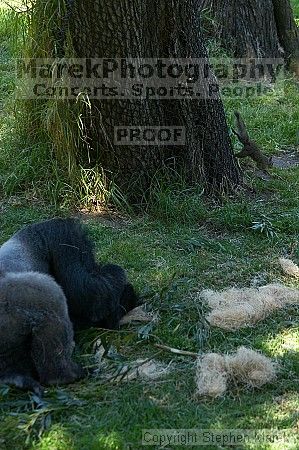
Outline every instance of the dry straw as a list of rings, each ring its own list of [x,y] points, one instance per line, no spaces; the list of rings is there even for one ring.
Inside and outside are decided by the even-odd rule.
[[[95,343],[95,357],[96,365],[92,368],[96,368],[97,376],[104,381],[116,382],[116,383],[133,381],[137,379],[140,379],[144,381],[155,381],[167,375],[173,371],[171,362],[167,365],[153,359],[139,359],[122,364],[116,363],[113,358],[113,354],[116,354],[116,349],[112,346],[107,352],[107,358],[105,358],[106,350],[100,338]]]
[[[279,258],[279,263],[282,269],[285,274],[294,277],[299,277],[299,268],[292,260],[283,258]]]
[[[228,378],[228,374],[226,370],[225,362],[225,358],[221,355],[216,353],[210,353],[198,358],[197,363],[196,373],[196,377],[197,395],[202,396],[209,396],[214,398],[222,396],[226,392],[227,388]]]
[[[201,296],[212,310],[207,316],[207,320],[211,325],[219,327],[226,330],[236,330],[244,327],[253,325],[257,322],[266,318],[277,310],[284,308],[289,305],[299,303],[299,290],[291,288],[278,284],[270,284],[259,288],[244,288],[240,289],[232,288],[219,292],[211,290],[205,290],[201,292]]]
[[[144,323],[150,322],[153,320],[157,320],[157,315],[155,315],[146,311],[143,306],[140,306],[133,309],[120,320],[120,325],[126,325],[138,322],[146,322]]]
[[[202,397],[209,397],[216,398],[224,395],[230,385],[238,383],[245,385],[247,388],[260,387],[269,382],[273,381],[276,376],[275,365],[272,360],[257,352],[242,346],[233,355],[223,355],[215,353],[209,353],[199,357],[197,361],[196,376],[196,395]]]

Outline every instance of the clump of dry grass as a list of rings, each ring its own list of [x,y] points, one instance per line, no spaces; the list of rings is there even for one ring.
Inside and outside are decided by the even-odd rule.
[[[292,260],[284,258],[280,258],[279,261],[279,263],[282,269],[285,274],[294,277],[299,277],[299,268]]]
[[[251,349],[241,346],[234,355],[229,355],[225,358],[227,369],[231,378],[248,386],[249,387],[260,387],[269,382],[275,379],[276,375],[275,365],[271,359]]]
[[[201,296],[212,310],[207,316],[207,319],[210,324],[227,330],[236,330],[244,327],[253,325],[257,322],[265,319],[275,311],[283,308],[290,304],[299,304],[299,290],[291,288],[278,284],[271,284],[258,288],[244,288],[240,289],[232,288],[219,292],[211,290],[205,290],[201,292]]]
[[[170,365],[166,365],[160,362],[155,360],[138,359],[134,361],[127,365],[124,365],[118,373],[111,377],[111,381],[119,383],[120,382],[127,382],[132,381],[137,379],[141,379],[145,381],[154,381],[159,379],[169,374],[171,369],[170,370]]]
[[[228,388],[230,383],[239,383],[249,387],[260,387],[269,382],[274,381],[276,374],[275,365],[272,360],[257,352],[242,346],[233,355],[223,355],[215,353],[209,353],[198,358],[196,373],[196,394],[201,397],[206,396],[216,398],[224,395]]]
[[[222,355],[215,353],[210,353],[198,358],[197,362],[196,373],[196,377],[197,395],[202,396],[209,396],[215,398],[222,396],[226,392],[227,388],[228,376],[225,363],[225,359]]]
[[[154,359],[139,359],[122,363],[117,363],[113,357],[116,353],[116,349],[113,347],[109,347],[111,348],[106,350],[100,338],[95,343],[95,360],[97,369],[96,370],[97,376],[104,381],[108,381],[117,383],[133,381],[137,379],[140,379],[144,381],[155,381],[171,373],[172,369],[172,362],[167,365]],[[108,357],[104,358],[106,354]]]
[[[143,306],[140,306],[133,309],[120,320],[120,325],[126,325],[138,322],[146,322],[144,323],[150,322],[153,320],[157,320],[157,316],[153,314],[146,311]]]

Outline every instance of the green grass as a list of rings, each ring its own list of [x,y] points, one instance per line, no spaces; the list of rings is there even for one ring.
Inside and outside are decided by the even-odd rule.
[[[285,171],[275,169],[273,178],[267,182],[260,180],[248,170],[247,183],[256,189],[257,195],[241,193],[233,199],[223,199],[222,204],[206,200],[199,189],[184,189],[181,184],[153,192],[152,201],[147,213],[127,221],[107,221],[100,215],[86,218],[100,260],[118,263],[126,267],[130,278],[136,286],[150,309],[159,312],[160,319],[147,338],[140,326],[125,328],[119,333],[109,333],[106,337],[116,346],[124,361],[152,357],[167,363],[173,360],[173,372],[164,379],[147,383],[139,381],[119,385],[101,382],[91,377],[72,386],[47,390],[42,404],[37,404],[34,396],[11,389],[0,388],[0,450],[65,450],[140,449],[142,428],[258,429],[269,428],[288,429],[298,425],[298,375],[299,359],[298,306],[280,312],[252,328],[233,333],[210,328],[202,318],[206,311],[195,295],[202,288],[221,289],[230,286],[244,286],[279,281],[298,287],[298,283],[282,276],[277,263],[278,256],[290,255],[299,263],[299,167]],[[7,26],[13,19],[10,12],[0,13],[0,41],[3,49],[0,70],[0,103],[7,108],[0,116],[0,244],[25,224],[70,212],[59,202],[71,188],[65,184],[57,167],[53,169],[51,154],[47,154],[47,141],[37,147],[28,139],[18,140],[14,109],[7,103],[14,86],[10,56],[13,51]],[[277,380],[259,390],[247,391],[235,385],[226,397],[216,401],[199,401],[195,399],[194,364],[192,359],[161,352],[153,345],[158,342],[189,351],[232,351],[241,344],[259,350],[278,361],[280,368]],[[298,90],[290,79],[283,94],[279,87],[271,96],[244,101],[225,99],[225,105],[230,123],[235,109],[241,110],[250,131],[267,154],[277,154],[281,149],[298,151],[297,132],[299,127]],[[80,346],[76,356],[84,365],[94,364],[91,342],[103,332],[93,331],[78,336]],[[298,448],[298,443],[293,446],[254,446],[255,449]],[[264,225],[263,232],[252,228],[255,222]],[[90,173],[85,177],[97,182],[97,174]],[[81,197],[91,195],[87,186]]]
[[[291,0],[292,7],[294,12],[294,15],[297,20],[299,19],[299,1],[297,0]]]
[[[299,261],[298,234],[298,220],[293,223],[293,213],[298,215],[299,205],[298,196],[286,196],[285,180],[271,182],[266,189],[272,194],[265,200],[263,191],[256,200],[241,199],[208,210],[205,219],[196,217],[192,223],[189,218],[184,224],[178,219],[153,220],[146,217],[123,226],[103,225],[98,219],[88,220],[90,232],[95,241],[99,259],[126,265],[131,280],[146,297],[149,307],[160,312],[160,321],[154,328],[148,341],[138,338],[138,327],[112,334],[111,339],[126,360],[154,356],[164,362],[174,361],[174,372],[163,381],[149,383],[133,382],[129,385],[103,385],[90,378],[68,388],[47,390],[44,409],[35,410],[29,396],[15,391],[3,392],[1,396],[3,413],[0,439],[5,439],[5,448],[66,449],[101,449],[140,448],[141,428],[210,428],[214,429],[245,428],[292,428],[298,419],[298,352],[299,348],[298,323],[298,308],[291,308],[272,317],[255,327],[232,333],[208,328],[202,320],[203,309],[191,294],[204,287],[248,286],[254,281],[261,284],[273,281],[291,282],[282,276],[276,262],[279,256],[294,251],[294,259]],[[235,387],[226,398],[213,402],[198,402],[193,397],[195,388],[193,362],[189,358],[175,357],[162,353],[157,355],[156,342],[191,351],[230,351],[243,344],[262,351],[280,362],[281,370],[277,381],[256,392],[244,391]],[[55,214],[54,210],[33,211],[31,205],[8,205],[1,217],[1,233],[4,240],[22,225]],[[270,217],[277,236],[272,239],[251,229],[252,221],[258,220],[265,214]],[[296,186],[298,171],[292,170],[287,177],[289,186]],[[23,428],[35,419],[37,413],[39,418],[32,427]],[[28,435],[28,445],[23,444]],[[91,354],[87,361],[94,361]],[[41,438],[36,437],[42,431]]]

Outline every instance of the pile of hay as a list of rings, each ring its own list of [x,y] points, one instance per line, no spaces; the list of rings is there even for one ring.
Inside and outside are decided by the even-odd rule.
[[[273,381],[276,376],[275,364],[268,358],[257,352],[242,346],[238,349],[236,353],[231,355],[223,355],[215,353],[209,353],[199,357],[197,361],[196,376],[196,394],[201,397],[206,396],[216,398],[224,395],[231,383],[240,383],[248,387],[260,387],[269,382]]]
[[[279,284],[271,284],[258,288],[244,288],[240,289],[232,288],[219,292],[211,290],[205,290],[201,292],[201,296],[212,310],[207,316],[207,320],[211,325],[219,327],[226,330],[237,330],[243,327],[249,326],[266,318],[275,311],[283,308],[289,305],[299,303],[299,290],[290,288]]]
[[[299,268],[292,260],[283,258],[279,258],[279,263],[282,269],[285,274],[294,277],[299,277]]]
[[[146,311],[145,310],[143,306],[139,306],[130,311],[129,313],[122,317],[121,321],[120,319],[120,324],[121,326],[141,322],[145,322],[145,323],[158,320],[157,315],[155,315]]]
[[[118,353],[112,345],[107,352],[99,338],[96,342],[94,347],[95,351],[95,356],[96,368],[95,372],[99,378],[105,381],[109,381],[119,383],[132,381],[137,379],[141,379],[145,381],[152,381],[157,380],[171,373],[172,369],[172,363],[167,365],[153,359],[139,359],[121,364],[116,362],[114,356]],[[106,354],[108,358],[104,358]]]
[[[222,355],[215,353],[210,353],[198,358],[197,362],[196,371],[196,378],[195,378],[197,389],[197,395],[202,396],[209,396],[215,398],[222,396],[226,392],[227,388],[228,380],[228,376],[225,363],[225,359]]]
[[[111,377],[111,381],[118,382],[116,383],[132,381],[137,379],[141,379],[145,381],[154,381],[159,379],[169,374],[171,370],[170,364],[166,365],[162,363],[152,359],[151,360],[145,359],[137,359],[129,364],[122,366],[121,369],[114,373]]]

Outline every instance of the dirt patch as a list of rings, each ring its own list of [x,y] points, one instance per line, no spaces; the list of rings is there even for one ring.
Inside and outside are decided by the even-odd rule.
[[[298,151],[295,151],[291,152],[281,153],[280,155],[272,157],[272,161],[273,167],[281,169],[288,169],[293,168],[299,166],[299,153]]]
[[[81,210],[79,214],[75,216],[82,221],[87,222],[91,220],[95,221],[109,228],[122,229],[130,225],[133,222],[128,217],[124,217],[113,211],[106,210],[99,212],[91,212],[87,210]]]

